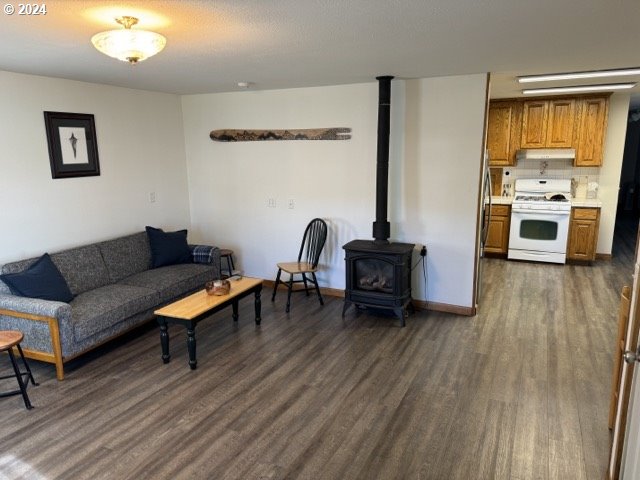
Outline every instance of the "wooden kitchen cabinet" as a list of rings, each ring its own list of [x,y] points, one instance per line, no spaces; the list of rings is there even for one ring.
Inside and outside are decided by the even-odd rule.
[[[487,147],[489,154],[489,166],[512,166],[516,164],[516,150],[520,148],[519,144],[522,119],[522,102],[518,101],[492,101],[489,106],[488,126],[487,135]]]
[[[487,237],[484,252],[491,254],[508,254],[508,248],[510,221],[510,210],[512,208],[508,205],[492,205],[491,210],[491,218],[489,223]]]
[[[546,144],[548,148],[571,148],[573,145],[575,124],[576,100],[572,98],[549,100],[549,111]]]
[[[600,212],[600,208],[590,208],[574,207],[571,212],[571,216],[567,249],[567,260],[578,260],[591,261],[595,260],[599,225]]]
[[[532,100],[523,102],[523,113],[521,143],[521,148],[568,148],[572,147],[574,140],[576,101],[573,97],[549,100]]]
[[[574,142],[576,150],[575,166],[586,166],[590,167],[601,166],[603,162],[603,153],[605,133],[607,125],[608,109],[609,98],[604,97],[590,97],[580,99],[578,103],[577,127]]]
[[[546,147],[546,139],[548,118],[549,106],[548,102],[544,100],[532,100],[523,102],[523,115],[521,141],[521,148],[542,148]]]

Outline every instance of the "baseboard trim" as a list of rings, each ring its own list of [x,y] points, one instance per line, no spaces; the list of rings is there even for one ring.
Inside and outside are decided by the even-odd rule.
[[[612,254],[596,253],[596,259],[601,260],[612,260]]]
[[[463,316],[476,316],[476,309],[472,307],[465,307],[456,305],[412,299],[412,304],[415,309],[420,310],[434,311],[446,313],[450,313]],[[339,289],[327,287],[320,287],[320,290],[323,295],[341,298],[345,298],[345,293],[343,289]],[[264,287],[272,290],[275,284],[275,280],[265,280],[262,281]],[[279,286],[278,290],[285,290],[288,288],[282,282]],[[297,286],[294,290],[299,290],[301,286]]]
[[[412,302],[414,308],[421,310],[435,311],[439,312],[448,313],[465,316],[475,316],[476,312],[476,309],[472,307],[465,307],[457,305],[448,304],[436,302],[431,302],[420,300],[413,299]]]

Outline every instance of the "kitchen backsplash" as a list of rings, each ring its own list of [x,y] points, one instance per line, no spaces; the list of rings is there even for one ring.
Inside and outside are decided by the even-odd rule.
[[[533,160],[519,160],[517,166],[511,167],[502,167],[502,184],[509,183],[512,185],[515,180],[519,178],[525,178],[572,179],[577,180],[581,178],[587,182],[594,182],[599,183],[600,167],[574,167],[571,160],[553,160],[549,161]],[[542,164],[546,163],[546,167]]]

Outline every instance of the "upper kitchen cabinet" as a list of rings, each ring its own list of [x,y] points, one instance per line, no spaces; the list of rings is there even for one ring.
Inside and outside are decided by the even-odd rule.
[[[522,133],[521,140],[521,148],[567,148],[572,147],[574,136],[576,100],[571,98],[569,99],[537,100],[523,101],[523,108]]]
[[[549,106],[547,101],[525,101],[523,104],[523,116],[522,125],[521,148],[542,148],[546,147],[546,138]]]
[[[522,102],[518,101],[492,101],[489,106],[488,128],[487,135],[487,148],[489,152],[489,166],[511,166],[516,164],[516,152],[519,147],[519,140],[522,121]]]
[[[602,165],[603,161],[603,156],[604,138],[607,124],[608,110],[608,97],[589,97],[580,99],[578,102],[577,128],[574,142],[576,150],[575,166],[597,167]]]
[[[512,166],[516,164],[515,154],[518,149],[552,148],[574,148],[576,152],[574,167],[602,167],[604,142],[607,125],[609,95],[583,95],[579,96],[550,97],[525,99],[519,98],[492,100],[489,106],[487,144],[490,155],[489,166]]]

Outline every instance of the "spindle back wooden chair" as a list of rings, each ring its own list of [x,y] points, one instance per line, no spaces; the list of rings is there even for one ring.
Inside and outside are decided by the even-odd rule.
[[[317,281],[316,274],[317,268],[320,256],[326,242],[327,234],[327,226],[325,221],[319,218],[314,218],[307,226],[304,233],[298,257],[297,262],[286,262],[277,264],[278,269],[271,301],[274,301],[278,287],[281,282],[280,278],[283,271],[289,274],[289,279],[286,283],[288,288],[286,312],[290,312],[290,301],[292,292],[305,292],[308,297],[309,293],[309,282],[314,285],[321,305],[324,304]],[[293,283],[303,283],[305,288],[294,290],[293,288]],[[294,275],[301,275],[301,279],[295,280]]]

